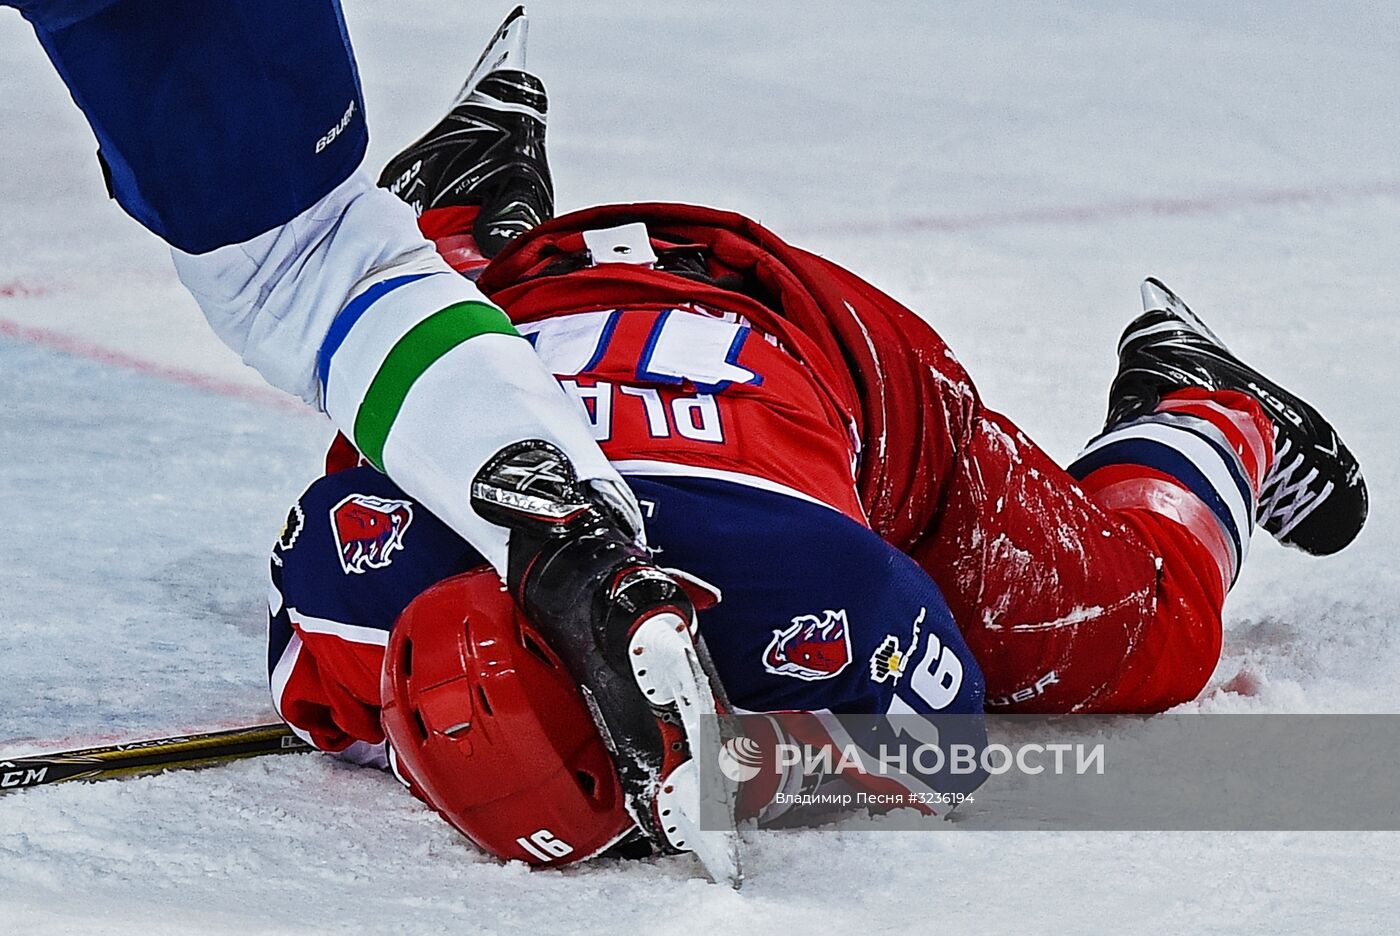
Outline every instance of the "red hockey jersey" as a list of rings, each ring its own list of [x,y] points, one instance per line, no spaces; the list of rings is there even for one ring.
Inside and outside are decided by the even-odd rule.
[[[751,340],[743,342],[749,356],[766,358],[784,376],[781,394],[775,384],[764,401],[787,414],[808,408],[799,433],[767,459],[762,472],[790,480],[803,475],[821,480],[798,488],[829,503],[835,502],[833,462],[840,447],[855,461],[856,496],[871,527],[898,548],[911,548],[927,530],[938,507],[936,478],[952,464],[954,428],[966,424],[975,400],[970,381],[943,341],[907,308],[847,270],[786,242],[739,214],[671,203],[595,207],[550,221],[510,245],[483,273],[478,284],[527,332],[550,319],[586,311],[615,309],[692,310],[748,325],[801,369],[801,378]],[[643,222],[659,255],[690,252],[704,259],[701,277],[617,263],[586,267],[585,231]],[[968,389],[952,396],[965,402],[966,412],[950,413],[943,399],[929,399],[928,373]],[[762,390],[752,383],[728,386],[739,397]],[[604,443],[605,453],[634,457],[628,449]],[[806,385],[797,397],[783,397],[799,381]],[[777,432],[760,436],[772,444],[780,438]]]

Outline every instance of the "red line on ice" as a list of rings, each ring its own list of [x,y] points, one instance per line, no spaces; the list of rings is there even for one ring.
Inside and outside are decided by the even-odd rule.
[[[964,215],[907,217],[884,220],[853,220],[801,226],[801,233],[863,234],[972,231],[1022,225],[1088,224],[1144,216],[1164,217],[1221,214],[1253,207],[1330,203],[1347,199],[1400,195],[1400,181],[1377,181],[1358,185],[1227,192],[1202,197],[1139,199],[1081,205],[1038,207]],[[312,410],[292,398],[269,388],[251,387],[189,370],[155,363],[56,331],[18,324],[0,318],[0,334],[84,358],[162,378],[188,386],[289,411],[308,413]],[[49,288],[15,280],[0,283],[0,298],[27,298],[46,294]]]
[[[38,296],[46,292],[42,287],[32,286],[21,280],[13,280],[6,282],[0,283],[0,298],[24,298]]]
[[[0,335],[19,340],[78,357],[164,379],[182,385],[283,410],[309,414],[313,410],[291,396],[269,388],[250,386],[214,377],[191,370],[160,364],[50,329],[24,325],[0,318]]]
[[[939,216],[935,215],[825,223],[804,227],[804,232],[874,234],[880,233],[949,232],[971,231],[1023,225],[1087,224],[1146,216],[1171,217],[1197,215],[1217,215],[1254,207],[1333,203],[1341,200],[1381,196],[1400,196],[1400,181],[1379,181],[1359,185],[1227,192],[1199,197],[1134,199],[1095,204],[1037,207],[963,215]]]

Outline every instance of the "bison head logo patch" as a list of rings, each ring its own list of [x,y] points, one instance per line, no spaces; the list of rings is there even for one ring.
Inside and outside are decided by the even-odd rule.
[[[392,553],[403,548],[404,535],[412,520],[412,506],[408,501],[385,499],[363,494],[352,494],[341,501],[331,512],[331,520],[339,551],[340,562],[345,573],[350,574],[388,566],[392,560]]]
[[[771,673],[811,681],[834,677],[848,666],[851,661],[852,653],[846,609],[823,611],[821,617],[814,615],[798,615],[787,628],[775,631],[764,653],[763,662],[765,669]]]

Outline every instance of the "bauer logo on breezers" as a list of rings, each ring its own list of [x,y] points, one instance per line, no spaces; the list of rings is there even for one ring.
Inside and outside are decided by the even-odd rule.
[[[315,152],[319,154],[339,137],[348,127],[356,111],[356,102],[352,98],[338,123],[333,126],[323,135],[319,138],[315,146]]]
[[[759,774],[762,766],[762,753],[759,745],[754,739],[747,737],[737,737],[725,741],[720,747],[717,759],[721,772],[733,782],[745,782],[751,780]]]

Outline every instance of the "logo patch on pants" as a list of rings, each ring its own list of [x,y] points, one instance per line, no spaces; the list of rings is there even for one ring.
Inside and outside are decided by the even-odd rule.
[[[393,552],[403,548],[404,535],[412,520],[412,506],[408,501],[385,499],[363,494],[351,494],[331,510],[331,523],[337,543],[341,565],[346,574],[356,574],[390,565]]]
[[[870,661],[870,678],[877,683],[883,683],[892,679],[897,684],[908,665],[909,659],[918,645],[921,627],[927,615],[927,608],[923,607],[920,611],[912,626],[912,636],[908,648],[902,648],[898,637],[892,634],[886,636],[875,652]]]
[[[846,668],[851,661],[852,653],[846,609],[835,611],[826,609],[820,618],[816,615],[800,615],[793,618],[790,626],[781,630],[776,630],[763,656],[763,665],[768,672],[808,681],[814,681],[834,677]]]
[[[290,510],[278,539],[278,544],[283,551],[288,551],[294,546],[304,526],[304,511],[299,503],[294,503]]]

